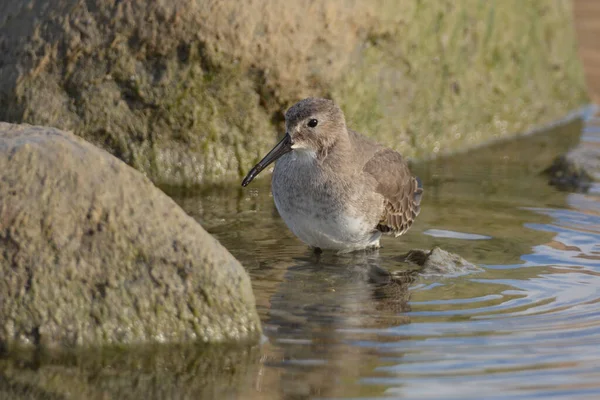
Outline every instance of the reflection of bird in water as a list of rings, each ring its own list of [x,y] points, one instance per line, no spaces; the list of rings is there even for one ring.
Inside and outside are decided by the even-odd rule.
[[[375,302],[375,308],[379,311],[387,311],[399,313],[411,311],[409,306],[410,294],[409,287],[417,278],[419,273],[419,269],[405,269],[391,273],[377,265],[369,265],[367,272],[373,287],[372,292],[372,297]]]
[[[318,397],[343,397],[346,387],[337,383],[330,376],[360,377],[366,375],[374,360],[381,356],[369,346],[359,346],[348,344],[357,341],[380,343],[386,340],[387,335],[380,335],[388,329],[410,323],[410,319],[405,313],[410,310],[411,285],[424,273],[436,274],[447,268],[453,272],[465,260],[435,247],[432,251],[413,250],[405,255],[394,257],[384,257],[378,252],[368,252],[337,255],[329,253],[309,254],[295,260],[294,265],[285,269],[284,279],[270,298],[269,318],[264,322],[264,334],[277,339],[268,345],[263,363],[286,368],[262,369],[256,382],[262,382],[277,371],[277,380],[281,398],[300,399]],[[385,263],[398,267],[391,271],[385,268]]]
[[[312,254],[297,260],[295,265],[286,269],[285,279],[278,288],[278,293],[270,298],[271,307],[269,323],[278,326],[278,330],[287,329],[309,330],[318,326],[320,330],[328,326],[382,328],[407,323],[409,319],[401,314],[409,309],[410,286],[418,276],[421,267],[413,265],[391,272],[382,267],[379,252],[366,252],[340,255],[325,253],[316,255]]]
[[[371,363],[372,349],[347,345],[348,341],[357,340],[376,341],[381,340],[377,331],[409,323],[409,318],[403,313],[409,310],[410,286],[418,275],[419,266],[409,265],[401,270],[390,272],[381,266],[382,260],[377,251],[339,255],[324,253],[317,255],[311,253],[295,261],[294,265],[286,268],[284,279],[270,298],[269,318],[264,323],[264,334],[276,340],[266,346],[263,364],[285,367],[277,369],[277,384],[280,388],[280,398],[307,399],[314,397],[335,397],[341,388],[330,376],[362,376]],[[256,380],[258,388],[273,378],[274,369],[261,368]]]

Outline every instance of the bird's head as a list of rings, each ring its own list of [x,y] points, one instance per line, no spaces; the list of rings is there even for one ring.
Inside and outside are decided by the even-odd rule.
[[[246,186],[265,168],[280,157],[291,151],[305,152],[315,156],[325,154],[342,135],[347,135],[345,118],[341,109],[331,100],[319,98],[307,98],[295,104],[286,111],[285,118],[286,133],[281,141],[251,170],[243,181],[241,186]]]

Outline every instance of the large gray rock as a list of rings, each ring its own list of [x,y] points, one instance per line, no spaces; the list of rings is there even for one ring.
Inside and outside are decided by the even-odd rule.
[[[106,152],[69,133],[50,128],[0,123],[0,347],[29,345],[45,347],[187,341],[217,342],[256,339],[261,328],[249,279],[242,267],[214,238],[141,174]]]

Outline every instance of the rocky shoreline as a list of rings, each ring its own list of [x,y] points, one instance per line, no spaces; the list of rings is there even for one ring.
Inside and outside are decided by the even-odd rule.
[[[0,256],[4,300],[0,304],[0,348],[20,347],[49,348],[147,343],[256,341],[261,331],[248,276],[238,261],[154,184],[184,187],[236,179],[271,146],[281,129],[281,112],[301,96],[320,95],[336,98],[351,118],[350,125],[409,156],[421,159],[468,149],[522,132],[565,114],[586,101],[582,74],[577,61],[568,0],[543,6],[519,3],[532,31],[547,33],[543,47],[533,35],[518,45],[511,35],[522,35],[523,17],[508,5],[474,7],[438,2],[403,5],[380,2],[347,4],[339,1],[309,9],[279,1],[256,1],[252,7],[231,2],[208,1],[204,6],[190,0],[170,2],[136,0],[128,2],[61,0],[54,3],[8,0],[0,17],[0,48],[5,56],[0,66],[0,119],[14,124],[0,122]],[[584,144],[556,162],[562,168],[550,169],[552,183],[582,189],[599,172],[597,152],[590,159],[590,145]],[[487,15],[486,24],[473,24]]]
[[[472,0],[461,2],[325,2],[309,7],[285,1],[260,0],[246,4],[230,1],[133,1],[81,0],[34,1],[8,0],[0,12],[0,121],[43,125],[71,131],[122,159],[160,185],[188,186],[237,180],[275,141],[282,132],[282,111],[301,98],[309,96],[332,97],[351,118],[348,125],[414,159],[470,148],[495,138],[507,137],[555,119],[585,102],[583,75],[577,57],[570,2],[483,2]]]

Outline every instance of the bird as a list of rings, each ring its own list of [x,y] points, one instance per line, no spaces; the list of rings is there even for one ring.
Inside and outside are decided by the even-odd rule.
[[[332,250],[342,253],[380,248],[380,239],[383,234],[399,236],[407,232],[419,214],[423,188],[420,179],[412,174],[406,161],[401,154],[370,139],[348,128],[344,113],[336,103],[329,99],[309,97],[294,104],[285,113],[285,135],[248,173],[241,183],[245,187],[266,167],[275,162],[271,184],[274,203],[281,217],[288,227],[298,238],[317,252]]]

